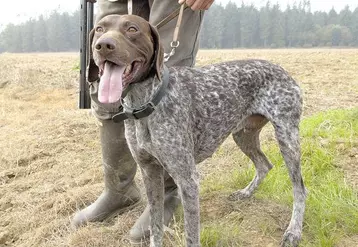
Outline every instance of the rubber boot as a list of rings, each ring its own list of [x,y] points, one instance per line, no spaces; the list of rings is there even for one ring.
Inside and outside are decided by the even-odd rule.
[[[136,173],[137,166],[133,159],[124,137],[124,123],[115,123],[110,120],[103,120],[100,129],[100,137],[102,149],[102,155],[104,175],[104,181],[105,187],[102,193],[95,202],[86,208],[76,213],[72,221],[73,227],[78,227],[87,223],[87,222],[102,221],[110,217],[121,213],[134,207],[140,202],[141,196],[140,192],[133,179]]]
[[[138,219],[135,224],[131,229],[129,233],[129,240],[133,246],[141,246],[149,243],[150,237],[150,229],[149,231],[150,223],[150,210],[149,205],[147,205],[141,216]],[[177,187],[172,179],[168,176],[169,177],[165,182],[165,188],[164,211],[164,222],[165,226],[168,226],[171,220],[176,209],[180,203],[180,199],[178,195],[178,191]]]

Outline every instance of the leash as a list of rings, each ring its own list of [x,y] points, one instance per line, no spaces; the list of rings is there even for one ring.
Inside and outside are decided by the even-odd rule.
[[[183,16],[184,10],[188,8],[188,7],[184,2],[181,6],[170,14],[156,25],[156,28],[159,29],[163,26],[165,25],[176,17],[178,16],[178,18],[175,29],[174,30],[173,39],[171,43],[170,44],[171,50],[169,53],[165,53],[164,56],[164,62],[166,62],[175,54],[176,48],[178,48],[180,44],[180,42],[178,40],[179,33],[182,20]]]
[[[181,10],[183,9],[184,10],[188,8],[190,6],[187,6],[184,2],[180,7],[175,10],[166,17],[155,26],[158,30],[159,29],[163,26],[165,25],[179,15]]]
[[[164,64],[163,69],[164,69],[163,80],[162,85],[157,90],[149,101],[146,103],[137,108],[133,108],[129,107],[124,103],[123,98],[122,96],[121,101],[121,105],[123,109],[123,111],[117,114],[112,117],[112,120],[117,123],[123,121],[127,119],[138,119],[146,117],[150,115],[155,109],[155,108],[159,103],[166,93],[166,90],[168,86],[169,80],[169,71],[168,69]]]
[[[171,43],[170,44],[171,50],[169,53],[165,53],[164,56],[164,62],[166,62],[175,54],[176,48],[178,48],[180,44],[178,40],[179,32],[182,20],[184,10],[188,8],[188,7],[184,2],[180,7],[171,13],[156,25],[156,28],[159,29],[178,16],[178,18],[175,29],[174,30],[173,39]],[[133,0],[128,0],[127,3],[128,14],[131,15],[133,14]],[[113,0],[108,0],[111,1]]]

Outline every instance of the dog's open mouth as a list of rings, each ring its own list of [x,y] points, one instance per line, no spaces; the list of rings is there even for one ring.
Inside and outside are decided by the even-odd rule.
[[[117,102],[120,98],[122,94],[123,90],[133,79],[135,74],[137,73],[141,66],[141,61],[133,61],[130,65],[124,64],[117,64],[108,60],[107,59],[104,63],[99,66],[100,72],[100,81],[98,93],[98,100],[102,103],[113,103]]]

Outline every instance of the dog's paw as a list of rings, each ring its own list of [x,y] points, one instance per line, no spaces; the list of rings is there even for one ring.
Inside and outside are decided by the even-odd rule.
[[[240,190],[238,191],[237,191],[231,194],[228,198],[230,201],[234,201],[243,200],[248,198],[252,195],[244,190]]]
[[[301,240],[301,235],[293,232],[291,231],[286,230],[286,231],[283,236],[282,242],[281,243],[281,247],[297,247],[299,246],[300,238]]]

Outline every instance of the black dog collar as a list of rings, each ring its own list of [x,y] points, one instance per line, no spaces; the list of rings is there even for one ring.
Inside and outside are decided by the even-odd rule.
[[[149,101],[141,106],[137,108],[131,108],[125,105],[123,101],[123,98],[121,98],[121,102],[123,109],[123,111],[113,116],[112,119],[114,122],[118,123],[127,119],[138,119],[146,117],[150,115],[155,109],[155,108],[159,103],[165,94],[169,81],[169,72],[168,68],[164,65],[164,67],[163,65],[164,71],[162,79],[163,81],[161,86],[157,90]]]

